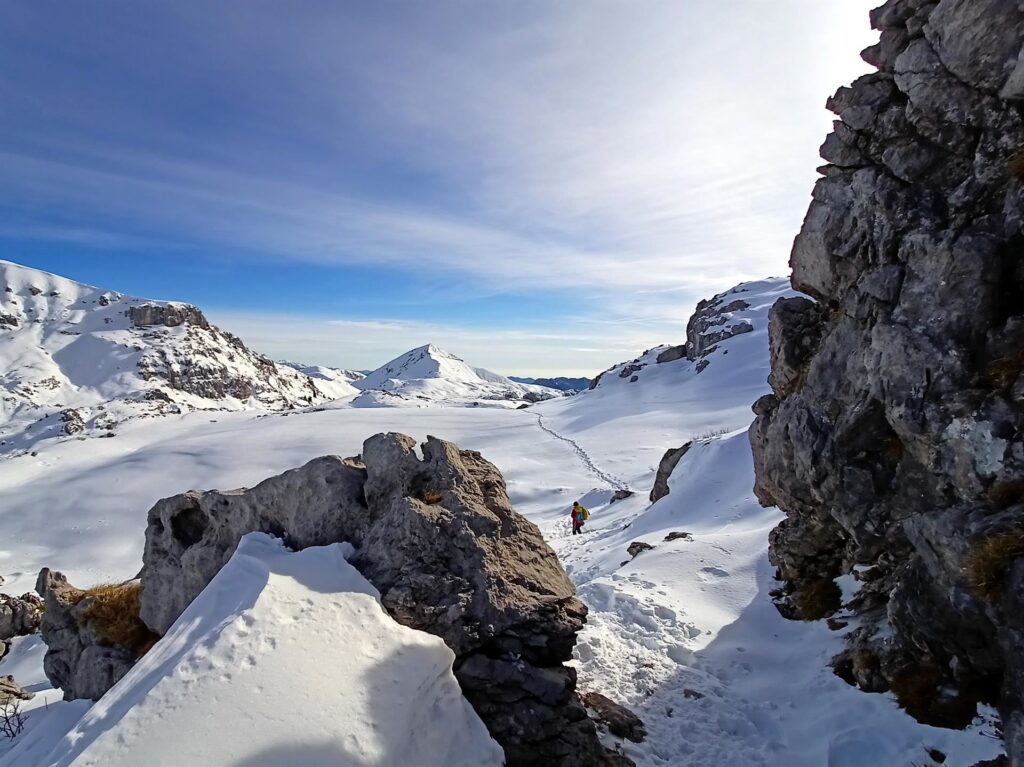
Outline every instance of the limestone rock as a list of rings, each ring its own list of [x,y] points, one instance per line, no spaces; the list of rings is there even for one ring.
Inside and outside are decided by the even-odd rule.
[[[627,548],[627,552],[631,558],[635,558],[644,551],[653,550],[654,546],[650,544],[640,541],[635,541],[630,543]]]
[[[41,599],[34,594],[26,594],[19,598],[4,594],[0,594],[0,641],[7,640],[17,636],[27,635],[37,631],[41,622],[43,605]]]
[[[87,619],[88,600],[82,591],[69,584],[65,576],[45,568],[40,573],[36,588],[44,601],[44,612],[39,631],[48,648],[44,660],[44,672],[53,685],[63,690],[65,700],[82,699],[97,700],[132,668],[137,659],[136,654],[129,649],[110,645],[102,640],[92,622]]]
[[[657,356],[656,361],[658,363],[662,363],[669,362],[685,358],[686,356],[686,344],[680,344],[682,345],[672,346],[663,351]]]
[[[679,462],[692,446],[692,442],[688,442],[678,448],[668,449],[661,460],[656,475],[655,481],[649,496],[650,501],[654,503],[669,494],[670,490],[668,483],[669,479]]]
[[[61,418],[63,426],[62,430],[65,435],[72,435],[84,431],[85,427],[84,419],[79,411],[72,408],[64,410],[61,414]]]
[[[686,357],[693,362],[706,355],[718,343],[736,335],[752,331],[753,327],[748,320],[732,321],[732,314],[750,307],[747,302],[735,296],[738,291],[734,289],[699,302],[687,325]]]
[[[241,537],[248,532],[266,532],[284,538],[289,545],[300,548],[342,541],[357,542],[368,512],[362,500],[365,473],[358,461],[324,457],[261,483],[251,489],[201,492],[192,491],[157,502],[149,512],[143,556],[141,618],[155,632],[162,635],[231,557]]]
[[[146,303],[131,306],[126,312],[135,327],[163,326],[168,327],[177,327],[187,323],[191,325],[205,329],[209,329],[210,325],[205,316],[197,307],[186,304],[173,304]]]
[[[597,692],[588,692],[581,697],[585,706],[595,712],[597,720],[608,727],[609,731],[615,735],[638,743],[643,741],[647,734],[644,724],[632,711]]]
[[[772,394],[757,400],[751,433],[758,499],[781,508],[788,517],[770,536],[770,557],[786,584],[780,593],[781,609],[797,618],[822,617],[839,606],[832,579],[858,566],[873,573],[853,604],[865,628],[836,661],[837,672],[869,691],[891,687],[901,701],[900,679],[927,678],[934,700],[910,713],[952,727],[956,718],[942,701],[956,701],[961,719],[979,699],[1000,703],[1011,765],[1024,764],[1024,632],[1020,557],[1010,552],[979,565],[979,553],[1000,551],[989,542],[1024,533],[1024,279],[1024,183],[1010,171],[1010,160],[1024,144],[1024,126],[1018,105],[1024,5],[996,0],[890,0],[871,15],[882,41],[864,53],[881,70],[839,90],[828,105],[840,118],[824,152],[829,160],[792,251],[793,286],[817,300],[789,299],[775,304],[770,319]]]
[[[321,458],[249,489],[229,492],[191,492],[158,502],[149,513],[143,569],[142,619],[156,632],[163,633],[228,560],[242,534],[258,530],[280,536],[294,549],[346,540],[357,546],[353,562],[380,592],[383,605],[399,623],[440,636],[456,654],[455,672],[466,696],[505,751],[509,765],[592,765],[613,764],[575,692],[575,670],[563,665],[570,657],[587,612],[554,554],[535,526],[512,509],[501,473],[479,454],[431,437],[418,450],[414,440],[401,434],[379,434],[365,441],[361,459]]]
[[[35,697],[33,693],[23,688],[17,684],[13,676],[7,675],[5,676],[0,676],[0,704],[4,703],[12,699],[28,701]]]

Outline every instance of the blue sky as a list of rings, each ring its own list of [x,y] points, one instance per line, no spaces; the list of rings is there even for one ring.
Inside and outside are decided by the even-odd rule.
[[[788,250],[809,202],[819,146],[831,121],[823,103],[836,87],[867,70],[856,54],[873,41],[863,0],[715,0],[546,2],[193,2],[115,3],[5,2],[0,41],[0,257],[127,293],[196,302],[216,321],[271,356],[358,368],[371,368],[407,349],[430,341],[500,373],[589,375],[657,343],[678,342],[695,301],[744,280],[787,273]]]

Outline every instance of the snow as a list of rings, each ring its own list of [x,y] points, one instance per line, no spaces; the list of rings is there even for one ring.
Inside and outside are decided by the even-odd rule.
[[[641,767],[686,766],[895,767],[929,764],[926,747],[946,752],[948,765],[967,765],[1000,752],[989,712],[966,732],[922,727],[899,709],[890,695],[860,693],[834,676],[827,664],[855,623],[837,632],[822,624],[785,621],[773,607],[769,592],[777,586],[767,558],[767,535],[782,517],[778,510],[761,508],[752,494],[753,470],[746,430],[752,419],[750,404],[768,390],[767,309],[778,297],[792,294],[785,280],[767,280],[738,287],[751,307],[733,314],[732,322],[749,321],[755,330],[721,342],[701,373],[686,359],[656,364],[658,348],[640,356],[636,383],[617,375],[628,362],[605,374],[594,390],[517,410],[504,407],[438,407],[438,400],[422,400],[423,408],[361,408],[343,401],[327,408],[281,413],[192,413],[124,424],[112,440],[41,442],[37,456],[0,457],[0,572],[12,594],[31,589],[40,566],[59,568],[79,586],[132,577],[140,567],[146,511],[158,499],[188,488],[245,487],[322,454],[355,455],[366,437],[379,431],[401,431],[422,440],[428,433],[480,452],[503,471],[514,506],[538,525],[559,556],[591,611],[575,659],[582,690],[596,690],[632,708],[647,723],[649,739],[624,747]],[[51,703],[34,709],[23,742],[52,743],[72,725],[83,704]],[[696,442],[670,479],[670,494],[653,505],[646,500],[661,455],[690,439]],[[38,648],[16,644],[19,674],[40,684]],[[582,536],[571,536],[568,509],[577,498],[593,512]],[[638,539],[655,547],[631,560],[626,547]],[[612,493],[625,485],[636,494],[611,504]],[[323,664],[301,683],[315,685]],[[2,767],[32,763],[0,758]],[[665,540],[673,532],[691,536]]]
[[[343,543],[291,553],[277,540],[262,534],[249,534],[228,563],[150,652],[44,756],[22,746],[9,752],[4,763],[62,767],[122,767],[200,764],[210,767],[277,767],[285,763],[308,765],[423,765],[427,767],[499,767],[504,755],[464,697],[452,672],[453,653],[439,638],[398,625],[384,611],[372,586],[345,560],[352,547]]]
[[[412,350],[392,360],[353,384],[364,392],[352,402],[355,407],[423,407],[441,404],[452,406],[478,406],[515,407],[527,401],[561,397],[563,392],[545,387],[518,383],[482,368],[474,368],[460,358],[429,343]]]
[[[359,390],[353,385],[358,381],[364,378],[364,374],[360,372],[317,365],[310,365],[279,360],[279,364],[290,367],[313,379],[317,388],[332,400],[336,400],[353,397],[359,394]]]
[[[41,440],[65,437],[59,412],[70,407],[78,410],[85,424],[84,436],[105,435],[125,421],[193,410],[247,410],[278,409],[325,400],[330,395],[355,395],[354,389],[340,390],[334,382],[317,387],[313,379],[288,367],[273,365],[217,329],[194,326],[135,326],[127,314],[132,309],[146,306],[191,308],[181,303],[134,298],[5,261],[0,261],[0,455],[33,450]],[[199,396],[169,385],[168,377],[202,380],[229,378],[251,382],[252,396]]]

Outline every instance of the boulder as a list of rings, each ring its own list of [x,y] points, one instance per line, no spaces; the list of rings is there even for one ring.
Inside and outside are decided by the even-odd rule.
[[[63,574],[44,568],[40,573],[36,588],[45,603],[40,632],[47,648],[44,660],[44,672],[53,685],[63,690],[65,700],[82,699],[97,700],[132,668],[138,655],[130,649],[111,644],[103,639],[95,624],[88,616],[89,601],[85,592],[72,586]]]
[[[688,442],[680,447],[667,450],[660,462],[653,487],[649,495],[649,499],[653,503],[668,495],[670,491],[668,483],[669,479],[679,462],[692,446],[692,442]]]
[[[69,408],[61,412],[61,418],[63,426],[62,430],[65,435],[73,435],[84,431],[85,427],[84,419],[78,410]]]
[[[401,624],[440,636],[456,654],[455,672],[465,695],[504,750],[510,767],[544,764],[579,767],[631,763],[604,748],[575,690],[575,670],[566,666],[587,613],[553,551],[545,543],[537,527],[512,509],[501,473],[479,454],[431,437],[418,450],[415,440],[401,434],[379,434],[365,441],[361,458],[323,457],[245,490],[190,492],[160,501],[149,511],[142,573],[141,617],[152,631],[162,635],[223,566],[245,533],[259,531],[276,535],[295,549],[347,540],[357,548],[352,562],[378,588],[383,606]],[[71,696],[93,697],[106,689],[123,670],[102,657],[110,671],[83,668],[94,664],[77,622],[66,582],[44,570],[48,614],[54,602],[53,630],[43,635],[55,643],[47,657],[47,674]]]
[[[647,734],[644,724],[632,711],[597,692],[588,692],[581,697],[585,706],[593,711],[598,722],[604,724],[612,734],[638,743],[643,741]]]
[[[11,700],[19,700],[26,701],[34,698],[34,694],[18,685],[13,676],[7,675],[5,676],[0,676],[0,704],[4,704]]]
[[[816,299],[781,299],[770,312],[771,394],[758,400],[751,432],[757,496],[765,505],[778,505],[788,516],[770,536],[770,557],[785,583],[779,594],[781,611],[795,618],[825,618],[840,605],[834,577],[856,571],[873,573],[850,605],[861,625],[834,663],[837,673],[866,690],[891,689],[908,712],[931,725],[959,726],[973,714],[976,702],[995,702],[1001,709],[1010,764],[1024,764],[1024,631],[1020,574],[1024,544],[1024,273],[1024,183],[1015,163],[1024,141],[1020,102],[1024,5],[997,0],[890,0],[871,16],[882,38],[864,56],[881,69],[838,91],[828,105],[841,118],[823,149],[827,165],[791,253],[792,286]]]
[[[749,304],[742,299],[734,298],[736,290],[732,290],[699,302],[694,313],[690,318],[687,325],[686,355],[689,360],[695,361],[708,354],[716,344],[736,335],[753,331],[753,325],[747,320],[732,321],[732,313],[749,308]]]
[[[0,642],[15,637],[35,633],[38,629],[42,618],[43,606],[42,600],[34,594],[26,594],[19,598],[4,594],[0,594]]]
[[[630,543],[627,548],[627,552],[631,558],[636,558],[637,556],[645,551],[653,550],[654,546],[645,542],[639,541],[635,541]]]
[[[686,350],[687,348],[685,344],[674,346],[672,346],[659,353],[656,359],[657,364],[664,363],[678,360],[686,357]]]

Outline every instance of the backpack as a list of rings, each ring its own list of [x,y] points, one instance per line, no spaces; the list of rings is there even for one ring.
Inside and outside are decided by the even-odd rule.
[[[583,521],[588,520],[590,516],[590,512],[584,507],[580,507],[580,515]]]

